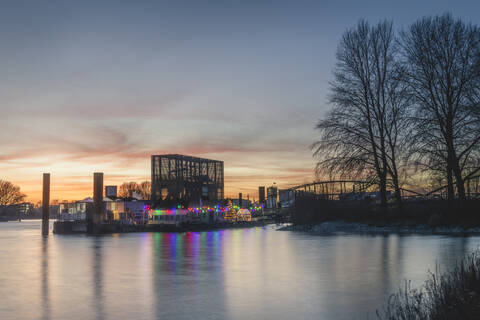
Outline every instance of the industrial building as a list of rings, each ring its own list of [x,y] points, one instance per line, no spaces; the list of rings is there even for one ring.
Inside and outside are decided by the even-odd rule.
[[[244,199],[241,198],[237,199],[231,199],[232,203],[232,205],[237,206],[240,208],[248,208],[252,206],[253,204],[251,200],[247,199]]]
[[[267,194],[266,207],[269,209],[275,209],[277,208],[278,194],[278,189],[276,185],[273,185],[267,188]]]
[[[151,160],[151,168],[152,208],[166,208],[178,205],[194,207],[205,205],[215,205],[224,200],[224,162],[220,161],[188,156],[176,154],[167,154],[165,155],[152,155]]]
[[[263,186],[259,186],[259,190],[258,195],[259,203],[261,204],[265,204],[265,187]]]

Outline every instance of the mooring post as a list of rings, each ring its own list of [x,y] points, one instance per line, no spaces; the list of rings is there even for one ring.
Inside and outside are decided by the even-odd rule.
[[[48,173],[44,173],[43,176],[43,187],[42,208],[42,235],[47,236],[49,232],[49,210],[50,188],[50,174]]]
[[[97,173],[94,173],[94,200],[93,223],[96,224],[100,224],[103,220],[103,173],[99,172],[95,172]]]

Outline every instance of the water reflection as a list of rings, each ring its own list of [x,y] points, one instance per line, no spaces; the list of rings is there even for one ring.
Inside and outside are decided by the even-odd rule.
[[[101,320],[105,319],[104,307],[103,284],[103,271],[102,267],[103,263],[103,255],[102,251],[103,247],[103,237],[93,237],[92,254],[92,258],[93,292],[93,303],[95,311],[95,319]]]
[[[41,319],[45,319],[46,320],[50,319],[50,308],[49,285],[49,267],[48,263],[49,259],[48,250],[48,237],[42,237],[41,242],[41,303],[42,315]]]
[[[153,273],[154,283],[153,290],[155,309],[155,318],[164,318],[168,319],[185,318],[181,315],[189,314],[198,318],[223,319],[225,312],[222,274],[219,263],[221,261],[222,243],[221,233],[207,232],[190,232],[183,234],[165,234],[157,233],[153,235]]]
[[[438,266],[443,267],[441,266],[446,266],[450,265],[452,260],[457,261],[461,259],[467,254],[469,254],[468,243],[469,243],[469,239],[465,237],[455,237],[457,238],[449,237],[443,237],[443,241],[447,242],[447,245],[443,246],[443,247],[438,258]]]
[[[458,259],[478,247],[480,237],[372,235],[330,235],[326,236],[276,231],[269,228],[261,228],[178,234],[153,233],[109,235],[98,237],[53,235],[43,239],[40,234],[40,222],[24,222],[0,225],[0,256],[9,258],[0,260],[0,319],[247,319],[365,319],[368,312],[373,319],[375,309],[383,304],[391,293],[409,279],[414,287],[421,285],[426,278],[428,270],[434,271],[437,263],[444,269],[452,268]]]

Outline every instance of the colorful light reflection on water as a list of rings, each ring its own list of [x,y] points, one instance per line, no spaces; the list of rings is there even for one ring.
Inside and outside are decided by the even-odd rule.
[[[439,236],[383,236],[341,235],[321,236],[275,231],[271,227],[208,232],[168,233],[140,233],[109,235],[99,237],[50,235],[47,240],[40,237],[40,222],[0,223],[0,297],[0,319],[248,319],[342,319],[361,318],[383,304],[390,293],[402,285],[404,279],[411,279],[414,286],[418,285],[425,279],[428,269],[434,270],[436,263],[446,267],[451,265],[464,254],[474,250],[480,242],[478,237],[467,238]]]

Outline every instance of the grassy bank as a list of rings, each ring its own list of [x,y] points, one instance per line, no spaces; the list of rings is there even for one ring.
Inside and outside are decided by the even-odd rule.
[[[466,258],[453,270],[442,275],[435,274],[431,274],[422,288],[418,289],[412,289],[408,287],[391,296],[385,308],[381,311],[377,311],[377,315],[378,319],[387,320],[456,320],[463,319],[467,320],[480,319],[480,251],[477,251]]]

